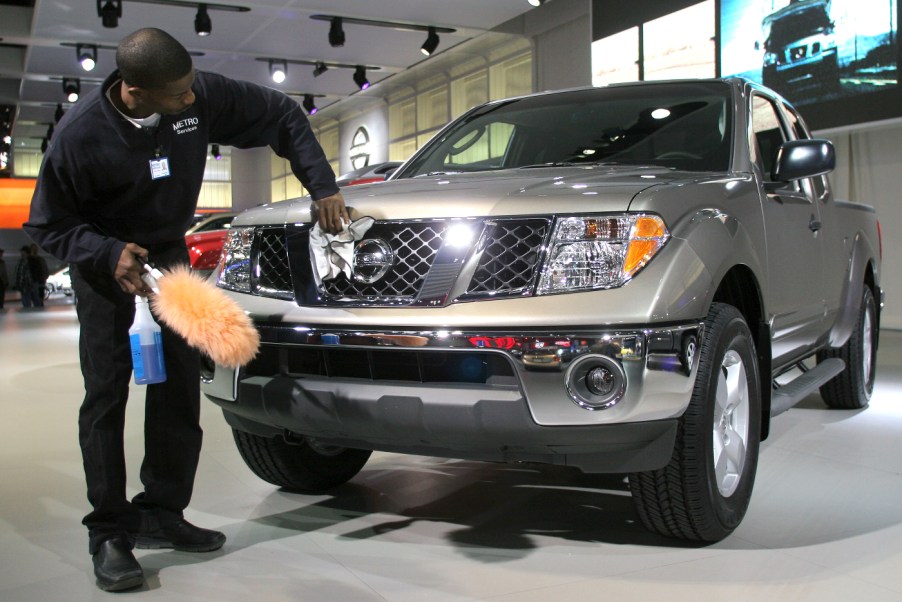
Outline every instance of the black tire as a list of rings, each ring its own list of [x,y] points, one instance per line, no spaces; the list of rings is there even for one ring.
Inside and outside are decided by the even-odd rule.
[[[679,422],[677,437],[670,463],[664,469],[630,474],[629,483],[635,508],[642,522],[649,530],[668,537],[705,542],[717,542],[728,536],[741,522],[749,504],[756,471],[760,438],[761,402],[757,357],[751,333],[742,315],[733,306],[714,303],[706,319],[703,339],[699,352],[699,368],[690,404]]]
[[[265,481],[292,491],[309,493],[327,490],[347,482],[361,470],[371,455],[372,451],[313,445],[306,439],[300,439],[296,442],[288,443],[282,437],[268,438],[233,429],[233,436],[240,455],[252,472]]]
[[[820,388],[821,397],[829,407],[840,409],[859,409],[867,406],[873,392],[876,372],[877,332],[877,312],[875,298],[870,288],[865,286],[862,296],[859,317],[854,330],[849,339],[841,348],[823,350],[817,354],[818,362],[831,358],[841,358],[846,364],[845,370]]]

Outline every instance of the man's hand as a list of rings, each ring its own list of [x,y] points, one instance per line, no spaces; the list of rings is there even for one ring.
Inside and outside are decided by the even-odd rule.
[[[148,251],[134,243],[127,243],[120,256],[114,274],[114,278],[124,292],[145,297],[153,291],[140,277],[145,271],[143,266],[147,259]]]
[[[316,215],[316,220],[320,223],[320,227],[327,233],[334,234],[340,233],[343,227],[343,223],[350,222],[350,218],[341,192],[337,192],[336,194],[314,201],[314,207]]]

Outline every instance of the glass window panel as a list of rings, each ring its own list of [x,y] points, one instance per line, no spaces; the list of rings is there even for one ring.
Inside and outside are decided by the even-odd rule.
[[[643,45],[644,79],[651,80],[690,78],[706,78],[715,76],[715,8],[713,0],[707,0],[700,3],[646,23],[643,27]]]
[[[485,69],[478,72],[458,79],[451,83],[451,106],[452,118],[460,115],[469,109],[488,100],[488,77]]]
[[[592,85],[599,86],[621,82],[635,81],[639,80],[639,28],[635,27],[593,42],[591,48]]]
[[[285,196],[285,188],[283,179],[279,178],[280,179],[273,179],[271,182],[271,197],[270,202],[276,202],[281,201],[288,197]]]
[[[394,142],[389,145],[389,160],[394,161],[404,161],[414,153],[417,149],[416,138],[410,138],[408,139]]]
[[[416,132],[416,98],[410,98],[404,101],[393,103],[389,105],[389,137],[392,139],[408,136]]]
[[[490,67],[489,71],[490,83],[490,99],[498,99],[532,93],[532,66],[531,55],[521,55],[506,60]]]
[[[213,182],[205,181],[202,186],[199,194],[197,206],[200,208],[231,208],[232,204],[231,187],[231,182]]]

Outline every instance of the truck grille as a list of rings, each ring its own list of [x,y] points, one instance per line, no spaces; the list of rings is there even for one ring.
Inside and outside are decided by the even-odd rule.
[[[523,292],[531,283],[541,248],[548,232],[548,219],[534,219],[493,223],[487,239],[485,249],[467,292],[469,294],[481,294],[516,293]]]
[[[297,300],[300,305],[416,305],[424,284],[440,253],[450,221],[445,219],[419,222],[376,222],[365,235],[365,239],[380,239],[389,245],[395,257],[394,263],[381,278],[371,283],[360,282],[343,274],[320,283],[320,295]],[[461,301],[510,295],[528,294],[534,284],[536,271],[551,224],[551,218],[478,219],[471,222],[480,236],[478,261],[465,290],[460,296]],[[295,300],[295,285],[302,291],[315,289],[314,284],[292,280],[312,278],[306,234],[295,236],[295,232],[305,232],[308,226],[299,226],[289,232],[290,227],[259,227],[256,233],[253,278],[255,294]],[[447,271],[448,264],[440,266]]]
[[[380,238],[388,243],[396,257],[395,263],[385,276],[375,283],[367,284],[348,279],[342,274],[336,278],[322,282],[327,295],[342,298],[357,298],[363,300],[402,300],[414,298],[420,289],[423,281],[430,268],[441,245],[445,227],[445,222],[434,222],[407,224],[385,223],[377,222],[366,234],[366,238]]]

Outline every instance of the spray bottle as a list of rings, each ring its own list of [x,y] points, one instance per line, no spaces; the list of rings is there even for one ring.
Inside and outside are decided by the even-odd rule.
[[[129,330],[132,357],[135,383],[139,385],[154,384],[166,381],[166,373],[162,347],[161,328],[152,317],[147,298],[135,296],[135,316],[133,324]]]

